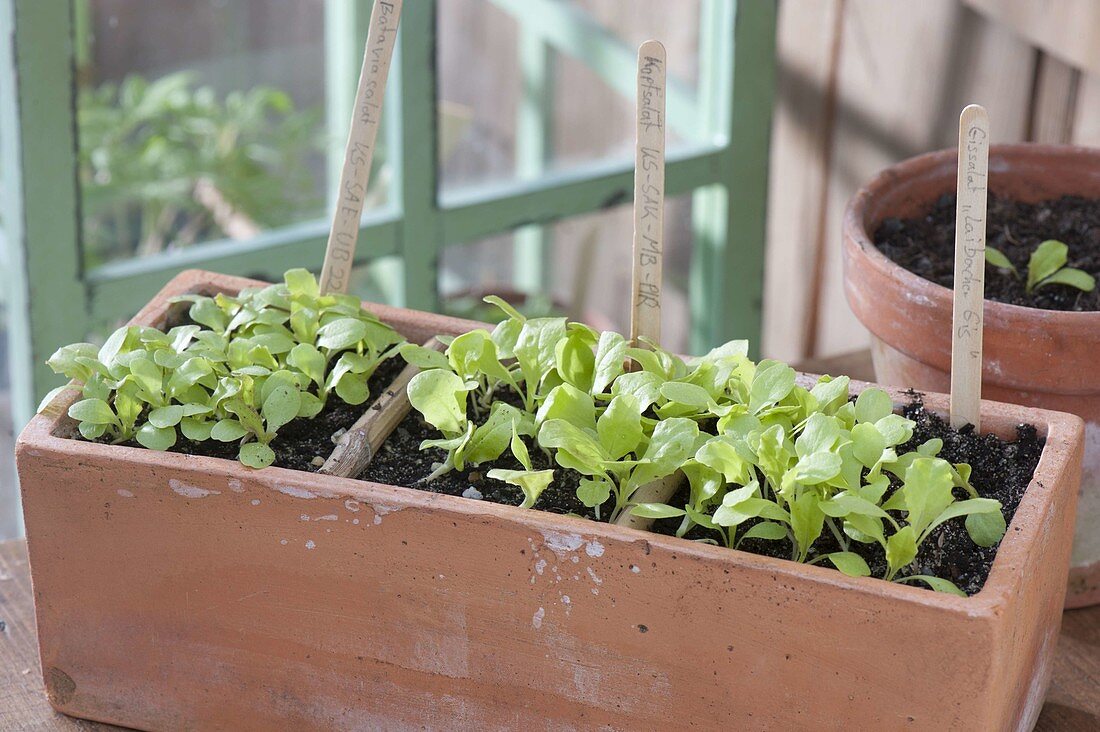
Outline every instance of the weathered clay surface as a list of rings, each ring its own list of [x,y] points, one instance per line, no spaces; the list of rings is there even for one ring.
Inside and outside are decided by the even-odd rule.
[[[574,518],[349,479],[278,469],[250,470],[233,461],[96,444],[61,438],[71,428],[62,399],[28,426],[17,445],[43,666],[52,703],[63,712],[145,729],[758,729],[1029,729],[1038,713],[1049,678],[1063,599],[1081,451],[1081,422],[1068,415],[990,403],[982,405],[986,428],[1007,434],[1021,420],[1036,424],[1048,440],[1041,462],[1004,540],[984,590],[969,599]],[[389,310],[383,314],[416,338],[464,326],[451,319]],[[189,274],[169,285],[179,292],[207,275]],[[140,316],[151,323],[159,309],[155,303]],[[930,395],[927,404],[942,410],[944,398]]]
[[[956,152],[947,150],[911,158],[880,173],[851,199],[844,220],[844,271],[846,296],[854,313],[871,332],[876,379],[885,384],[937,391],[949,390],[950,342],[952,291],[928,281],[893,263],[874,246],[870,237],[886,217],[914,217],[956,186]],[[1100,368],[1100,313],[1043,310],[985,301],[983,394],[986,398],[1078,414],[1086,421],[1086,446],[1067,608],[1100,603]],[[989,160],[990,192],[1030,203],[1070,194],[1100,198],[1100,149],[1041,145],[1008,145],[992,147]]]

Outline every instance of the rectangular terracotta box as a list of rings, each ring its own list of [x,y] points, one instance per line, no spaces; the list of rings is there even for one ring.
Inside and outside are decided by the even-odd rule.
[[[145,729],[683,729],[1029,729],[1042,706],[1059,627],[1080,468],[1082,424],[1071,415],[991,403],[982,405],[985,428],[1010,436],[1016,423],[1033,422],[1047,440],[1041,462],[1000,548],[987,585],[976,597],[964,598],[585,520],[343,478],[270,468],[254,472],[232,461],[65,440],[74,424],[63,414],[71,395],[31,421],[17,447],[44,675],[52,705],[67,714]],[[178,277],[134,320],[154,325],[164,316],[166,295],[206,287],[236,290],[250,281],[190,271]],[[371,305],[412,340],[467,329],[470,322]],[[944,397],[929,395],[927,405],[943,410]]]

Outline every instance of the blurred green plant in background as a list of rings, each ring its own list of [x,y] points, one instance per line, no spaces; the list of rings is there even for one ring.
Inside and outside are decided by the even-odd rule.
[[[266,86],[219,96],[212,87],[197,85],[193,73],[179,72],[151,81],[137,75],[127,76],[120,84],[108,83],[79,91],[78,105],[84,253],[86,266],[188,246],[198,241],[228,237],[242,239],[268,228],[319,213],[322,202],[310,157],[323,149],[319,109],[298,110],[286,92]]]

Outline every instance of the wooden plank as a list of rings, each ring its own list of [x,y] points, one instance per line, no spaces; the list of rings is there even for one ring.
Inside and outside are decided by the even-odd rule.
[[[1036,61],[1035,87],[1031,103],[1029,128],[1027,140],[1037,142],[1064,144],[1072,141],[1077,112],[1077,102],[1082,76],[1080,71],[1055,57],[1044,52],[1039,52]]]
[[[0,635],[0,729],[52,732],[70,730],[94,730],[104,732],[123,728],[73,718],[54,712],[47,699],[40,672],[32,590],[25,540],[0,542],[0,621],[3,625]]]
[[[1072,142],[1079,145],[1100,146],[1100,74],[1089,74],[1082,77],[1078,92],[1075,117],[1072,127]]]
[[[1032,44],[1074,66],[1100,74],[1100,4],[1092,0],[1047,0],[1043,3],[1032,0],[963,0],[963,2],[998,23],[1002,24]]]
[[[822,267],[828,256],[828,247],[836,245],[822,200],[828,179],[824,149],[832,146],[833,133],[826,112],[825,91],[830,73],[830,58],[841,5],[838,0],[787,0],[780,4],[777,45],[778,65],[769,175],[764,315],[763,353],[787,361],[805,357],[808,351],[803,325],[817,304],[811,296],[816,268],[812,262],[812,243],[823,239]],[[804,266],[790,266],[792,261],[804,262]]]
[[[953,0],[929,0],[919,3],[883,3],[872,0],[848,0],[844,20],[847,40],[840,55],[837,116],[827,180],[826,245],[821,290],[817,356],[846,352],[868,345],[870,337],[850,312],[843,294],[840,239],[843,210],[854,192],[880,170],[911,155],[956,145],[958,109],[971,101],[980,101],[999,122],[994,141],[1023,139],[1030,87],[1020,79],[1031,79],[1034,53],[1010,31],[986,21]],[[809,246],[822,226],[797,222],[813,214],[820,187],[806,180],[820,163],[820,120],[789,120],[786,142],[803,135],[801,156],[790,155],[773,172],[771,191],[797,191],[791,201],[770,200],[768,327],[769,333],[800,332],[805,310],[793,306],[806,297]],[[806,3],[798,37],[781,37],[780,60],[789,93],[820,94],[824,71],[814,78],[788,62],[790,52],[804,41],[822,59],[828,45],[823,33],[830,25],[829,4]],[[800,340],[780,334],[777,349],[765,352],[792,360],[802,352]],[[779,106],[780,114],[792,115],[796,107]],[[916,29],[946,29],[942,32],[920,32]],[[814,60],[803,56],[803,67]],[[776,306],[785,297],[792,302]]]

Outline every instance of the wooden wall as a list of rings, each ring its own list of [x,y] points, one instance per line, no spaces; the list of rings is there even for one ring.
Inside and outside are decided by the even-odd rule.
[[[875,171],[907,157],[956,144],[958,112],[969,102],[982,103],[990,112],[994,142],[1055,141],[1100,145],[1100,1],[1077,0],[781,0],[778,34],[779,76],[772,138],[764,353],[788,360],[834,355],[866,347],[868,335],[849,310],[843,296],[840,263],[840,222],[847,200]]]

